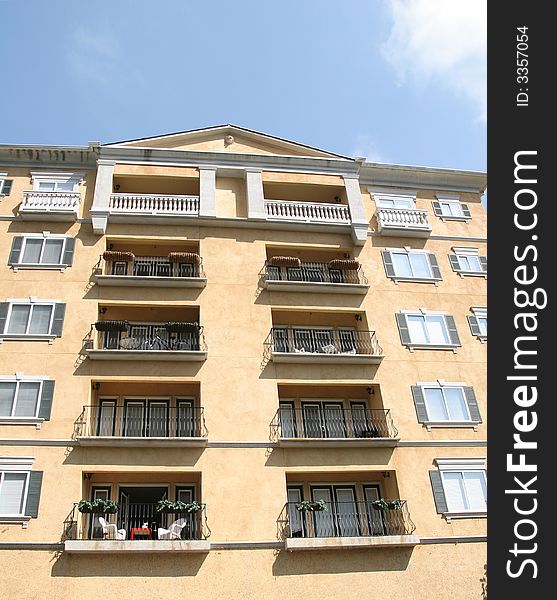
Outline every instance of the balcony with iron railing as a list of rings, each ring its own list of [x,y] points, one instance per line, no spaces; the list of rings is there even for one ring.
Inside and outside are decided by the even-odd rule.
[[[131,251],[107,250],[100,257],[93,270],[93,277],[97,284],[105,286],[127,286],[136,287],[140,286],[159,287],[205,287],[207,280],[203,268],[201,256],[194,252],[170,252],[163,256],[139,255]]]
[[[146,553],[173,552],[207,552],[210,546],[207,540],[211,533],[207,523],[206,505],[195,502],[185,505],[181,511],[166,512],[159,510],[159,503],[122,503],[116,504],[116,512],[80,512],[76,502],[63,523],[63,536],[65,551],[72,553]]]
[[[399,440],[398,431],[394,425],[390,409],[368,408],[360,401],[354,402],[350,408],[344,408],[340,402],[312,401],[308,400],[298,407],[289,402],[281,404],[271,423],[271,440],[278,442],[279,446],[298,447],[331,447],[396,446]]]
[[[82,446],[166,446],[195,447],[206,445],[208,432],[205,423],[203,407],[194,406],[193,401],[176,399],[175,405],[170,405],[169,401],[164,399],[149,400],[133,399],[118,405],[115,400],[102,400],[99,404],[84,406],[82,412],[74,424],[74,439]]]
[[[317,262],[303,261],[299,258],[288,256],[274,256],[266,260],[263,274],[264,286],[271,291],[296,291],[309,292],[365,294],[369,287],[367,279],[364,274],[358,261],[351,259],[334,259],[327,262]]]
[[[44,220],[53,221],[72,221],[76,220],[79,214],[81,199],[81,193],[70,191],[48,191],[32,190],[23,192],[23,199],[19,207],[19,215],[24,219],[34,219],[39,217]]]
[[[264,344],[266,357],[274,362],[303,363],[374,364],[380,363],[383,358],[383,349],[378,343],[375,331],[336,327],[318,326],[304,326],[278,325],[273,327]]]
[[[318,550],[394,546],[416,546],[420,540],[413,534],[415,526],[411,519],[406,500],[387,500],[381,499],[376,501],[326,502],[290,502],[286,503],[278,520],[279,536],[285,540],[285,548],[290,551],[314,549]]]
[[[163,322],[135,322],[124,320],[105,320],[94,323],[84,343],[86,355],[95,360],[148,360],[171,361],[204,361],[207,357],[207,348],[203,332],[203,327],[196,322],[183,322],[179,321]]]
[[[405,208],[377,208],[376,216],[379,232],[385,235],[412,237],[427,237],[431,234],[432,228],[429,222],[427,210],[421,210]]]

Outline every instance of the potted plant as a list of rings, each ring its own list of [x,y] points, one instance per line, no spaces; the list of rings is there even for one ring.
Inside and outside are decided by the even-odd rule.
[[[319,512],[323,511],[327,509],[326,504],[324,500],[312,501],[304,500],[297,504],[295,508],[299,511],[308,512]]]
[[[202,508],[200,504],[196,501],[190,503],[186,503],[181,501],[171,501],[167,499],[163,499],[158,501],[156,508],[157,512],[166,513],[193,513],[198,511]]]
[[[115,501],[100,499],[101,498],[90,501],[86,500],[82,500],[77,503],[77,507],[78,511],[85,513],[108,514],[112,514],[117,512],[119,507]]]
[[[399,500],[395,500],[387,501],[382,498],[371,502],[372,507],[377,510],[384,510],[382,511],[391,510],[399,510],[403,503]]]

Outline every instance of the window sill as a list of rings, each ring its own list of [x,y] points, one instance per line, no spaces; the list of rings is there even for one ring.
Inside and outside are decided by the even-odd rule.
[[[7,417],[3,416],[5,417],[0,417],[0,425],[34,425],[37,429],[41,429],[42,424],[44,420],[43,418],[29,417]]]
[[[0,515],[0,524],[20,524],[24,530],[26,529],[31,518],[30,516],[16,515],[12,516]]]
[[[437,216],[443,221],[456,221],[465,222],[469,222],[473,219],[471,217],[459,216],[438,215]]]
[[[487,511],[463,511],[461,512],[449,512],[443,513],[444,518],[450,523],[452,519],[480,518],[487,518]]]
[[[3,334],[0,334],[0,344],[4,341],[48,341],[49,344],[52,344],[54,340],[58,336],[47,334],[49,335],[34,335],[16,334],[12,334],[7,333]]]
[[[49,264],[27,263],[11,263],[10,265],[15,273],[19,270],[60,270],[62,273],[69,265],[61,264]]]
[[[471,421],[430,421],[422,423],[426,428],[428,432],[435,428],[470,428],[476,431],[480,423]]]
[[[419,344],[405,344],[410,351],[410,352],[414,352],[414,350],[451,350],[456,353],[457,348],[461,347],[461,345],[447,344],[449,345],[441,345]]]
[[[432,283],[437,286],[439,282],[443,280],[440,278],[423,278],[401,277],[395,276],[390,279],[396,283],[400,282],[417,283]]]
[[[482,277],[486,279],[487,279],[487,273],[485,272],[462,271],[461,271],[457,271],[461,278],[462,277]]]

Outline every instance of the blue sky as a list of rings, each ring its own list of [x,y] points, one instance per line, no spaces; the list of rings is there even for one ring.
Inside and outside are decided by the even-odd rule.
[[[0,143],[34,143],[80,145],[97,140],[103,143],[197,128],[229,122],[351,156],[365,156],[372,161],[484,170],[486,165],[485,80],[485,0],[319,0],[268,2],[250,0],[193,2],[184,0],[81,0],[0,0],[0,64],[3,83],[0,95]]]

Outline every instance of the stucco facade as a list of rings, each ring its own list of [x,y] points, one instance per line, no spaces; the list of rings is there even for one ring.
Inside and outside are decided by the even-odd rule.
[[[366,163],[231,125],[153,138],[79,148],[0,147],[0,181],[11,181],[8,194],[0,197],[1,316],[0,339],[0,474],[0,559],[5,593],[20,598],[162,598],[194,594],[211,598],[332,598],[348,592],[362,598],[482,598],[485,561],[486,352],[486,334],[474,330],[486,306],[486,218],[480,199],[487,182],[483,173]],[[386,265],[396,251],[434,257],[441,275],[403,277]],[[96,497],[117,501],[119,512],[105,514],[108,530],[73,504]],[[70,264],[45,262],[46,240],[75,239]],[[181,520],[152,508],[162,498],[200,504]],[[61,332],[39,320],[40,301],[65,307]],[[73,182],[71,211],[55,203],[64,192],[40,183],[45,172],[49,181]],[[25,401],[22,382],[42,384],[35,414]],[[479,268],[457,268],[450,255],[482,257]],[[378,222],[378,209],[394,198],[385,220]],[[427,340],[416,339],[421,318]],[[45,381],[54,381],[52,397],[47,398]]]

